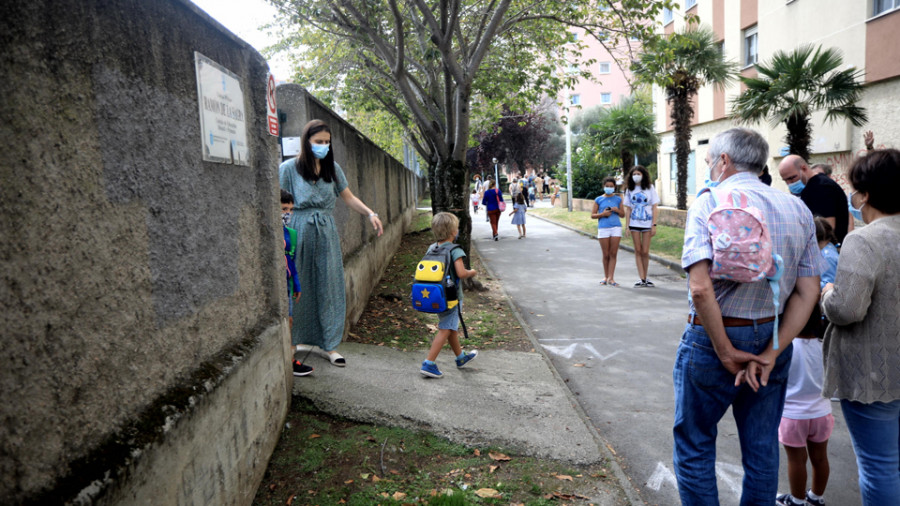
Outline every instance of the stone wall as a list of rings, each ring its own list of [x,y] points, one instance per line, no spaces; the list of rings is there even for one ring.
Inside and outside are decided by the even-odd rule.
[[[417,200],[424,194],[425,183],[398,161],[383,151],[338,115],[312,96],[301,86],[294,84],[282,84],[277,87],[277,102],[280,113],[284,115],[282,137],[300,137],[307,122],[313,119],[320,119],[328,124],[332,132],[332,147],[336,161],[342,168],[347,178],[351,192],[378,214],[384,225],[384,235],[377,239],[368,218],[350,210],[339,198],[334,214],[341,238],[341,247],[344,259],[347,300],[347,321],[345,327],[345,337],[351,324],[358,320],[364,309],[369,296],[381,277],[403,234],[411,222]]]
[[[250,504],[276,442],[289,406],[292,383],[276,169],[280,161],[277,139],[266,133],[266,62],[258,53],[186,0],[32,0],[0,3],[0,133],[5,155],[0,162],[0,303],[4,344],[0,352],[0,504],[124,503],[163,504]],[[353,297],[364,299],[396,245],[414,192],[408,179],[371,151],[349,151],[360,157],[355,167],[376,167],[372,178],[355,172],[350,187],[384,217],[390,236],[374,242],[361,223],[338,210]],[[233,72],[242,85],[250,166],[203,161],[195,51]],[[338,139],[352,137],[341,129]],[[403,194],[400,203],[387,198]]]

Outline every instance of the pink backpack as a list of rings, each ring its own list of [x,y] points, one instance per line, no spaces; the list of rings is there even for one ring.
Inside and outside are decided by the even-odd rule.
[[[713,257],[710,269],[710,275],[712,279],[726,280],[743,283],[752,283],[767,279],[773,292],[776,317],[773,338],[773,348],[778,349],[779,281],[783,271],[783,259],[773,251],[773,246],[764,215],[760,209],[749,204],[747,196],[738,190],[734,190],[729,193],[709,189],[715,206],[708,219],[707,225],[713,249]]]

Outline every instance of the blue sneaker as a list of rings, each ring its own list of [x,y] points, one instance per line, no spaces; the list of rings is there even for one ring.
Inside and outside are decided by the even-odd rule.
[[[438,368],[436,364],[429,364],[423,361],[422,367],[419,372],[426,377],[437,378],[442,378],[443,374]]]
[[[461,358],[456,358],[456,364],[457,368],[461,368],[469,362],[475,358],[476,358],[478,353],[476,349],[471,352],[466,354]]]

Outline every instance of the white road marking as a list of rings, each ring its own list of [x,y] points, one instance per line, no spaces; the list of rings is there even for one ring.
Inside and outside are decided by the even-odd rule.
[[[725,483],[738,498],[741,496],[742,488],[743,470],[742,466],[720,462],[716,462],[716,474],[721,481]]]
[[[647,487],[652,489],[658,491],[665,482],[677,488],[677,481],[673,472],[662,462],[658,462],[655,470],[646,483]]]
[[[563,347],[542,345],[546,350],[551,352],[566,359],[571,359],[575,349],[579,345],[576,343]]]
[[[587,356],[592,359],[598,359],[604,361],[620,353],[620,349],[608,355],[601,354],[592,344],[586,343],[579,343],[575,342],[566,346],[553,346],[542,343],[542,347],[549,352],[566,359],[570,359],[575,355],[577,350],[583,352],[578,356]],[[585,350],[578,350],[582,348]]]
[[[720,462],[716,462],[716,475],[730,490],[734,494],[739,498],[742,491],[742,485],[743,471],[742,466]],[[673,472],[662,462],[658,462],[656,467],[653,473],[647,481],[646,486],[655,491],[659,491],[663,484],[670,484],[677,488],[677,479]]]

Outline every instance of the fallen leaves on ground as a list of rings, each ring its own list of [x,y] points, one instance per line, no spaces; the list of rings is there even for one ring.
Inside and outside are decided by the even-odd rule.
[[[577,363],[573,364],[573,367],[585,367],[585,364],[583,363]]]
[[[499,466],[496,466],[493,465],[489,466],[489,473],[493,473]]]
[[[560,480],[566,480],[572,482],[574,481],[573,477],[569,475],[565,475],[559,474],[560,475],[556,475],[555,477]]]
[[[309,437],[309,439],[314,439],[319,438],[322,436],[318,434],[311,434]]]
[[[396,501],[403,500],[406,496],[406,494],[401,492],[397,491],[391,497]]]
[[[510,461],[511,459],[510,457],[506,455],[501,453],[489,452],[489,457],[494,460],[497,461]]]
[[[503,497],[497,490],[489,488],[483,488],[475,491],[475,494],[480,497],[483,498],[499,499]]]

